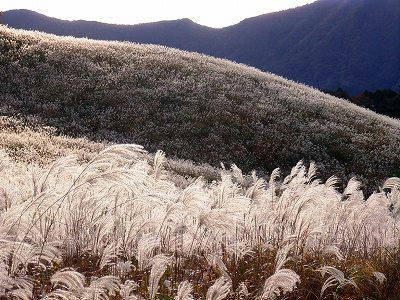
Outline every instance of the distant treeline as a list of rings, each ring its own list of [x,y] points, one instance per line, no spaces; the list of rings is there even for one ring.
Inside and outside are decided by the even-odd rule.
[[[349,96],[348,93],[341,88],[339,88],[335,91],[328,91],[326,92],[339,98],[346,99],[355,104],[369,109],[381,114],[396,118],[400,118],[400,93],[389,89],[377,90],[375,92],[365,91],[357,95],[353,96]]]

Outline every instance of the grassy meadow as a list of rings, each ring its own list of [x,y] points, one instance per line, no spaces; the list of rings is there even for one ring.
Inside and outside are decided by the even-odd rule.
[[[206,163],[216,167],[222,162],[228,165],[235,163],[248,173],[255,169],[266,175],[278,167],[287,172],[300,160],[316,162],[324,179],[334,174],[343,179],[342,186],[356,174],[370,192],[379,188],[387,176],[400,176],[400,126],[398,121],[372,112],[305,86],[247,66],[203,55],[158,46],[113,42],[106,42],[55,36],[41,33],[9,29],[3,26],[0,30],[0,114],[30,119],[35,118],[39,124],[56,128],[56,134],[87,138],[96,142],[133,143],[143,145],[147,151],[154,153],[160,148],[172,157]]]
[[[385,117],[297,83],[232,62],[157,46],[94,41],[49,35],[0,27],[0,172],[0,299],[97,299],[127,300],[144,299],[207,300],[238,299],[400,299],[400,178],[400,124],[398,120]]]

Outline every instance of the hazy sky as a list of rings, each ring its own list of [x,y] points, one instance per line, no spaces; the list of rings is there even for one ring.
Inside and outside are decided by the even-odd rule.
[[[85,20],[93,20],[110,23],[127,24],[135,24],[147,22],[185,18],[189,18],[198,23],[213,27],[222,27],[234,24],[246,18],[270,12],[277,11],[310,3],[316,0],[199,0],[195,1],[185,0],[110,0],[106,1],[80,0],[0,0],[0,11],[5,10],[23,8],[33,10],[54,17],[70,20],[84,19]]]

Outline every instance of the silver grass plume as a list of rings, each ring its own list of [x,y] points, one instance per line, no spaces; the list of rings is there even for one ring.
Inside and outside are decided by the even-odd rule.
[[[280,269],[277,271],[266,280],[262,292],[261,299],[277,299],[280,295],[284,295],[289,292],[293,291],[297,284],[300,283],[300,277],[293,270],[287,269]]]
[[[289,243],[280,249],[279,249],[276,255],[276,260],[275,273],[266,279],[262,292],[261,299],[276,299],[279,295],[284,295],[289,292],[293,291],[297,284],[300,283],[300,277],[293,270],[287,269],[282,269],[283,265],[288,261],[288,255],[293,247],[293,245]]]
[[[101,252],[99,265],[99,269],[102,269],[107,266],[113,265],[114,263],[117,259],[119,254],[120,254],[120,250],[118,249],[118,245],[117,245],[114,243],[110,243],[104,247]]]
[[[280,176],[280,170],[279,168],[275,168],[271,173],[269,180],[269,186],[275,186]]]
[[[383,189],[389,190],[391,191],[389,196],[390,202],[389,210],[391,211],[391,215],[395,218],[399,218],[397,217],[400,216],[400,178],[394,177],[393,177],[386,180],[383,186]]]
[[[324,278],[326,274],[330,275],[325,281],[321,289],[320,294],[321,299],[323,295],[327,289],[331,287],[336,286],[336,289],[338,289],[345,286],[350,285],[356,288],[357,288],[357,286],[353,279],[346,279],[343,272],[334,267],[330,266],[325,266],[318,269],[318,270]]]
[[[315,162],[311,162],[309,168],[307,176],[308,182],[310,183],[316,179],[317,173],[317,168]]]
[[[339,181],[339,180],[336,176],[332,176],[328,178],[325,183],[325,186],[329,188],[336,189],[338,185]]]
[[[138,261],[138,265],[139,269],[140,270],[144,269],[153,255],[154,250],[158,247],[159,247],[160,243],[159,238],[154,236],[153,234],[146,234],[142,236],[137,245],[137,255],[136,257]]]
[[[278,180],[280,177],[280,170],[279,168],[275,168],[272,172],[269,179],[269,183],[268,190],[270,193],[272,202],[275,202],[276,200],[276,196],[278,188]]]
[[[331,245],[323,248],[322,253],[330,255],[333,255],[340,261],[344,260],[344,257],[340,250],[337,246]]]
[[[58,289],[54,291],[53,291],[46,295],[41,299],[45,300],[82,300],[72,292],[67,290]]]
[[[172,260],[173,259],[162,254],[160,254],[152,258],[150,262],[151,268],[149,279],[149,290],[150,298],[151,300],[155,299],[159,286],[159,282],[164,273],[167,269],[167,267],[171,264]]]
[[[32,290],[28,290],[20,288],[18,288],[13,290],[10,292],[10,296],[11,294],[13,298],[11,299],[29,300],[31,300],[33,296],[32,294]]]
[[[288,256],[293,247],[293,244],[288,242],[289,243],[287,243],[277,251],[275,261],[275,272],[282,268],[285,263],[289,260],[289,258]]]
[[[343,193],[343,199],[353,199],[352,195],[353,196],[357,196],[358,193],[363,193],[360,191],[361,183],[354,177],[352,177],[349,181]]]
[[[383,189],[395,189],[400,190],[400,178],[397,177],[393,177],[386,180],[383,186]]]
[[[191,294],[193,289],[191,284],[187,281],[184,281],[179,284],[177,294],[174,298],[174,300],[192,300],[194,299],[192,295]]]
[[[206,296],[206,300],[220,300],[225,299],[225,298],[229,293],[231,289],[231,284],[224,276],[219,278],[218,278],[215,282],[208,290]]]
[[[91,282],[89,287],[85,287],[82,293],[83,299],[104,300],[108,300],[110,296],[115,296],[120,289],[119,280],[116,276],[104,276],[99,278],[92,278]]]
[[[158,150],[155,155],[154,157],[153,166],[153,173],[155,178],[158,179],[159,179],[161,174],[163,165],[165,161],[165,154],[163,151],[159,150]]]
[[[305,169],[303,160],[300,160],[296,165],[296,166],[292,168],[291,172],[288,176],[287,175],[283,181],[283,185],[286,185],[295,177],[303,170],[304,171]]]
[[[78,291],[83,289],[84,287],[85,278],[81,273],[77,272],[71,268],[65,268],[61,270],[56,272],[51,278],[51,283],[55,286],[59,286],[65,288],[70,291]]]
[[[239,184],[243,185],[244,181],[244,177],[241,169],[237,167],[236,163],[231,165],[232,176]]]
[[[45,296],[43,299],[49,300],[58,299],[72,300],[79,299],[78,296],[83,294],[84,288],[85,277],[81,273],[77,272],[71,268],[65,268],[53,274],[50,280],[53,286],[57,288]]]
[[[246,192],[245,196],[258,204],[260,203],[261,199],[264,195],[264,193],[266,185],[264,180],[262,179],[256,179],[258,180],[254,181],[253,185],[248,188]]]

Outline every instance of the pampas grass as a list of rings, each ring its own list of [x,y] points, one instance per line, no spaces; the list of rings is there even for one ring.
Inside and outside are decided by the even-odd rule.
[[[221,170],[220,179],[210,183],[200,177],[185,187],[178,186],[171,181],[171,173],[163,167],[166,162],[165,153],[158,152],[153,161],[147,159],[147,155],[141,147],[134,145],[115,145],[100,152],[86,163],[79,163],[71,157],[65,157],[44,168],[38,166],[24,167],[4,156],[3,173],[8,175],[0,178],[0,185],[3,195],[0,216],[0,294],[11,299],[159,299],[165,297],[180,299],[255,299],[347,297],[358,300],[367,295],[371,298],[391,298],[399,292],[400,217],[397,212],[399,187],[397,178],[389,178],[382,192],[376,193],[365,199],[356,180],[352,179],[342,194],[336,188],[336,180],[333,176],[325,182],[318,179],[316,165],[306,166],[301,162],[296,165],[288,176],[281,178],[279,170],[275,170],[268,181],[254,173],[250,176],[243,173],[235,164],[231,170]]]

